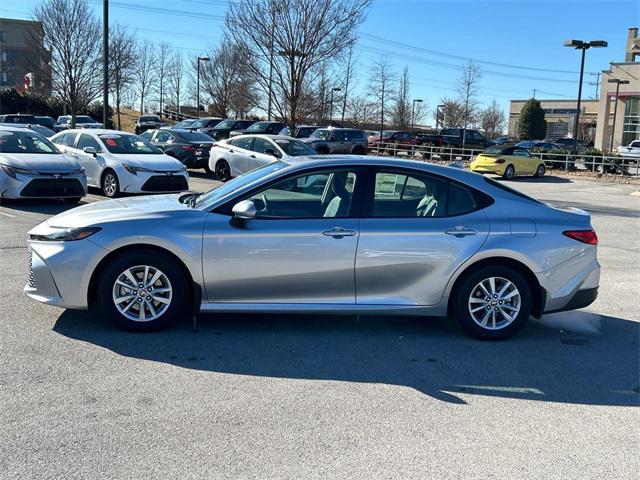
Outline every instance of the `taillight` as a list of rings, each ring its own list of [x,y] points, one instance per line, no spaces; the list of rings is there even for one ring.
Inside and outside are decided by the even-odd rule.
[[[195,148],[191,145],[182,145],[182,147],[181,147],[183,150],[190,151],[194,149]]]
[[[505,163],[505,160],[500,158],[498,159],[496,159],[495,162],[497,164],[501,164]]]
[[[591,245],[598,245],[598,239],[595,230],[569,230],[563,232],[563,236],[564,235],[575,240]]]

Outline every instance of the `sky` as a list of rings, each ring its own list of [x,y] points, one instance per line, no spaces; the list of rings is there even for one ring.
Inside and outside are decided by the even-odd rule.
[[[470,59],[478,63],[482,72],[479,88],[479,101],[487,106],[494,98],[507,113],[510,99],[530,98],[536,88],[536,99],[575,99],[577,95],[580,52],[563,46],[564,39],[605,40],[609,42],[608,48],[592,49],[587,52],[583,98],[595,98],[597,74],[613,61],[623,61],[628,27],[640,27],[640,0],[375,0],[360,30],[356,50],[358,83],[356,89],[365,89],[372,62],[385,55],[398,74],[408,65],[411,81],[411,97],[422,99],[431,112],[443,97],[454,97],[456,80],[461,76],[461,69]],[[166,41],[188,56],[202,54],[221,39],[227,0],[110,0],[110,23],[119,23],[152,42]],[[0,17],[29,18],[39,0],[0,3]],[[101,18],[103,0],[89,0],[97,15]]]

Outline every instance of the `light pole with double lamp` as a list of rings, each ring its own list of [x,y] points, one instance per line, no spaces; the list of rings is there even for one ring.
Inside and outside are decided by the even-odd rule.
[[[573,153],[577,153],[577,145],[579,130],[579,124],[581,104],[582,85],[583,80],[585,57],[586,50],[590,48],[603,48],[608,46],[608,42],[603,40],[586,41],[572,39],[564,41],[564,46],[576,49],[577,50],[581,50],[581,63],[579,81],[579,85],[577,103],[577,109],[575,119],[574,132]]]
[[[619,93],[620,85],[626,85],[630,83],[629,80],[623,80],[617,79],[611,78],[613,79],[608,79],[608,83],[616,84],[616,89],[614,109],[613,120],[611,130],[609,150],[611,154],[613,152],[614,144],[615,127],[616,123],[618,102]]]
[[[339,92],[343,90],[339,87],[334,87],[336,88],[332,88],[331,92],[330,111],[330,117],[329,121],[332,122],[333,120],[333,112],[334,96],[334,92]]]
[[[202,61],[207,62],[211,59],[210,58],[206,56],[202,57],[197,57],[197,103],[196,107],[197,111],[197,117],[200,118],[200,62]]]
[[[415,130],[414,129],[415,119],[415,104],[417,103],[421,103],[424,101],[421,99],[413,99],[412,103],[411,122],[411,131]]]
[[[440,118],[443,117],[443,114],[444,109],[445,105],[443,104],[439,104],[436,108],[436,134],[438,130],[440,125]],[[443,122],[441,123],[444,123],[444,118],[443,118]]]

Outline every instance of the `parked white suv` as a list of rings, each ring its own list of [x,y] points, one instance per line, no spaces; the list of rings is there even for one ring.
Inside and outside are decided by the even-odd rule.
[[[640,158],[640,140],[634,140],[627,146],[619,146],[617,149],[618,154],[624,157]]]

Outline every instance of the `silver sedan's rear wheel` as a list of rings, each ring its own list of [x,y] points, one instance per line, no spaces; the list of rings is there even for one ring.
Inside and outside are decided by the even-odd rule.
[[[524,326],[532,310],[532,298],[531,287],[523,275],[517,270],[508,266],[487,266],[476,269],[464,275],[457,284],[452,296],[451,309],[454,317],[469,334],[477,338],[486,339],[505,339],[514,334]]]
[[[497,277],[490,277],[478,283],[472,290],[468,302],[468,310],[474,322],[481,327],[490,330],[499,330],[507,326],[513,322],[519,313],[521,305],[521,295],[515,284],[505,278]]]
[[[98,291],[98,300],[100,308],[105,316],[124,328],[132,330],[153,330],[187,316],[191,308],[189,284],[186,277],[177,261],[166,254],[158,252],[130,251],[119,255],[106,265],[99,278]]]
[[[112,297],[115,306],[122,315],[134,322],[146,322],[156,320],[164,314],[171,304],[173,291],[168,277],[158,268],[147,265],[139,265],[125,269],[118,277],[114,283]]]

